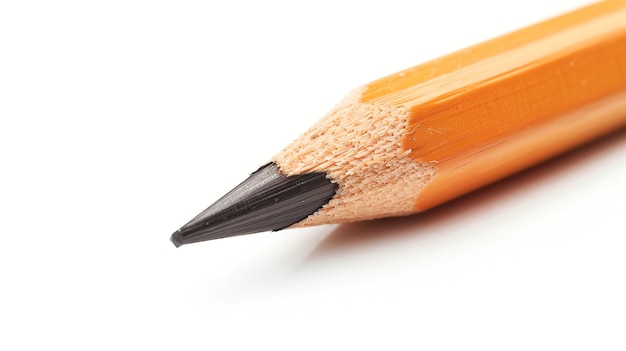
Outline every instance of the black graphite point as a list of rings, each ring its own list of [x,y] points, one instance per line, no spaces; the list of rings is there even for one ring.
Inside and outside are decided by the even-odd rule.
[[[330,180],[325,172],[317,172],[288,176],[281,174],[275,163],[269,163],[260,168],[240,184],[190,221],[177,231],[172,234],[171,241],[178,247],[184,244],[261,232],[280,230],[299,222],[314,213],[327,203],[336,193],[338,185]]]

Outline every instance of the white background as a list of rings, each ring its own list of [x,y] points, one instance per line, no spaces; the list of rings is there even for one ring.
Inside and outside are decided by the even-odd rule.
[[[626,131],[620,132],[522,174],[421,215],[363,223],[252,235],[174,248],[168,238],[172,232],[251,173],[327,111],[350,90],[379,77],[576,7],[587,1],[499,2],[472,1],[460,2],[328,1],[324,2],[226,1],[24,1],[0,4],[0,141],[1,145],[0,350],[276,349],[368,349],[533,350],[578,349],[623,350],[626,346]]]

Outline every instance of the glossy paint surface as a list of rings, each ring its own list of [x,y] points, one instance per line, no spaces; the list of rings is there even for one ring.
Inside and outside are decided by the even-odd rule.
[[[415,202],[415,211],[427,209],[558,154],[626,124],[626,1],[610,1],[596,4],[401,72],[371,83],[363,94],[362,101],[405,107],[412,113],[408,131],[403,140],[403,146],[415,161],[436,163],[439,173],[420,193]]]

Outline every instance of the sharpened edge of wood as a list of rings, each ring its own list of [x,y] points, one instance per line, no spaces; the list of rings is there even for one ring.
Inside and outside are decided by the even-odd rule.
[[[420,191],[432,178],[437,170],[434,164],[414,161],[409,155],[411,151],[402,149],[402,137],[410,132],[408,128],[410,116],[408,111],[402,108],[366,103],[360,101],[362,88],[353,92],[311,128],[273,158],[282,173],[290,175],[312,172],[326,172],[330,178],[340,186],[337,193],[324,207],[292,227],[297,227],[357,221],[385,217],[407,215],[415,212],[414,207],[415,200]]]

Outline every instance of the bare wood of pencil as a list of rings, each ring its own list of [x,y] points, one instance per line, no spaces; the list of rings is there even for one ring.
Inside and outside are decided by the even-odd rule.
[[[355,90],[326,116],[242,183],[173,234],[171,240],[176,245],[265,231],[330,223],[337,223],[411,214],[428,209],[626,125],[626,2],[621,0],[598,3],[386,77]]]

